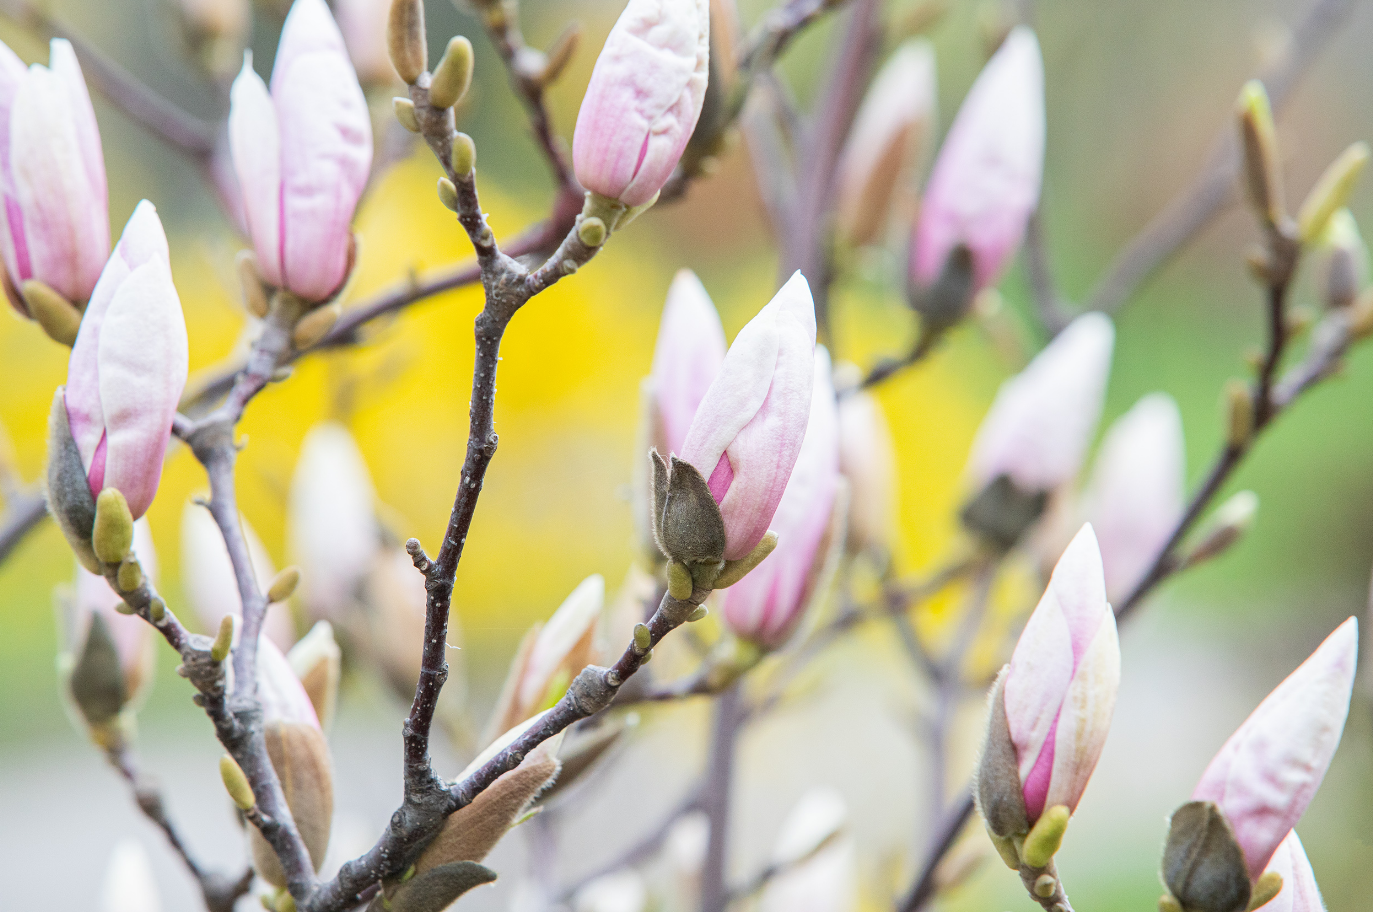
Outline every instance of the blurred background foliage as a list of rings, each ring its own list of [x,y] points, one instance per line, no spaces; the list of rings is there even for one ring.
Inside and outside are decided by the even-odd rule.
[[[628,500],[639,398],[666,289],[676,268],[695,268],[714,298],[730,337],[773,292],[777,260],[741,146],[680,203],[651,211],[584,270],[537,299],[515,321],[505,340],[495,421],[501,440],[459,572],[454,601],[480,719],[519,637],[588,573],[601,572],[613,589],[634,555]],[[1125,637],[1123,709],[1138,708],[1160,729],[1114,736],[1060,866],[1088,908],[1152,908],[1160,818],[1181,800],[1130,811],[1130,777],[1153,765],[1119,743],[1159,752],[1159,768],[1190,788],[1205,759],[1254,703],[1343,617],[1364,610],[1373,550],[1373,356],[1356,350],[1343,377],[1321,387],[1267,434],[1231,486],[1259,492],[1259,523],[1230,554],[1169,584]],[[1035,12],[1047,70],[1048,141],[1043,211],[1053,272],[1068,298],[1080,301],[1119,247],[1198,172],[1243,80],[1274,54],[1306,4],[1276,0],[1157,0],[1146,5],[1047,0]],[[302,436],[322,416],[342,419],[358,438],[397,531],[436,546],[447,519],[466,439],[475,290],[434,297],[378,328],[358,350],[309,358],[248,409],[238,473],[240,505],[280,566],[286,564],[285,496]],[[1263,331],[1261,300],[1242,262],[1257,233],[1244,207],[1232,206],[1119,313],[1116,356],[1103,426],[1147,392],[1166,390],[1184,414],[1191,479],[1203,472],[1221,440],[1219,392]],[[973,324],[958,329],[930,361],[887,382],[878,393],[892,426],[901,470],[899,570],[909,576],[934,567],[951,546],[966,450],[998,383],[1044,340],[1029,314],[1022,266],[1003,285],[1013,346],[998,343]],[[192,166],[97,96],[116,232],[142,196],[156,203],[166,224],[190,335],[192,373],[218,365],[237,346],[244,323],[231,266],[240,243]],[[22,817],[18,794],[40,788],[27,772],[70,754],[104,791],[120,788],[66,722],[56,684],[52,587],[72,575],[71,553],[49,523],[0,566],[0,768],[18,772],[0,785],[0,808]],[[552,186],[497,59],[472,18],[444,1],[429,3],[431,57],[453,32],[475,37],[478,79],[458,123],[477,140],[480,191],[499,237],[542,216]],[[1373,137],[1373,9],[1360,3],[1279,118],[1292,204],[1349,141]],[[432,192],[439,168],[419,149],[374,186],[357,219],[363,247],[350,301],[470,255],[469,244]],[[1368,702],[1358,699],[1340,757],[1302,832],[1333,912],[1365,908],[1370,798]],[[54,1],[50,11],[168,98],[207,119],[220,116],[216,94],[178,54],[163,0]],[[0,413],[24,478],[40,475],[51,391],[65,379],[66,352],[14,315],[0,317],[0,360],[7,368]],[[899,292],[900,252],[846,274],[836,290],[838,356],[864,364],[907,345],[913,325]],[[524,0],[523,27],[532,46],[546,46],[571,17],[585,24],[583,47],[551,94],[557,129],[568,139],[595,54],[621,4],[588,0]],[[983,61],[980,2],[954,2],[930,35],[937,49],[944,128]],[[182,504],[205,486],[202,470],[183,449],[172,452],[150,520],[163,563],[162,588],[182,616],[177,554]],[[157,688],[140,721],[150,742],[211,737],[163,647]],[[803,101],[812,94],[837,38],[829,21],[798,40],[783,65]],[[956,907],[1026,906],[1011,875],[990,864]],[[375,737],[398,734],[400,710],[358,685]],[[253,42],[260,73],[268,67],[279,23],[259,10]],[[0,19],[0,36],[27,59],[46,59],[41,43]],[[1373,185],[1365,181],[1350,204],[1355,216],[1373,220]],[[876,629],[841,657],[891,652]],[[919,839],[915,820],[895,820],[880,828]],[[1316,305],[1308,269],[1296,301]],[[384,815],[397,767],[371,773],[386,780]],[[880,776],[917,778],[888,761]],[[112,801],[116,812],[135,825],[131,803]],[[769,0],[741,3],[750,22]],[[1198,759],[1168,760],[1172,747]]]

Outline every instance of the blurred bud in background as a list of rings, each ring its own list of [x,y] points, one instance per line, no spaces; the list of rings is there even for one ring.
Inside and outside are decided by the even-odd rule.
[[[737,62],[741,27],[736,0],[709,0],[709,46],[708,77],[699,117],[681,159],[681,166],[686,175],[709,174],[718,158],[727,151],[736,134],[730,115],[730,99],[738,83]]]
[[[519,645],[483,740],[488,741],[554,704],[561,697],[576,674],[597,658],[596,632],[604,604],[605,587],[602,575],[594,574],[581,582],[564,601],[546,623],[533,626]]]
[[[1038,203],[1043,168],[1045,129],[1043,65],[1037,38],[1027,26],[1018,26],[1010,33],[973,84],[940,149],[924,193],[910,251],[909,292],[913,306],[935,324],[950,324],[960,318],[976,293],[997,283],[1021,244],[1027,223]],[[959,264],[960,248],[968,262]]]
[[[304,439],[291,484],[288,519],[290,546],[303,575],[301,587],[306,614],[312,620],[327,620],[343,625],[356,599],[358,588],[371,566],[381,543],[372,478],[354,439],[347,429],[335,422],[323,422],[311,428]]]
[[[1209,764],[1192,796],[1194,802],[1213,802],[1225,816],[1240,847],[1250,881],[1257,881],[1314,796],[1339,744],[1347,716],[1357,662],[1358,621],[1351,617],[1332,633],[1319,648],[1258,706]]]
[[[250,34],[252,21],[250,0],[176,0],[176,7],[182,22],[182,31],[191,55],[214,78],[224,78],[232,74],[241,61],[243,50]]]
[[[78,564],[75,583],[69,595],[58,597],[65,646],[57,659],[66,691],[88,727],[93,739],[103,747],[112,748],[128,733],[126,725],[121,725],[121,716],[138,708],[153,683],[156,652],[156,630],[143,619],[120,611],[123,601],[103,577],[91,573]],[[146,577],[155,582],[157,575],[157,557],[146,519],[134,523],[134,551]]]
[[[631,209],[653,201],[675,168],[700,116],[708,81],[710,16],[708,0],[682,0],[666,4],[653,0],[630,0],[615,24],[596,63],[579,112],[573,139],[573,159],[577,180],[590,191]]]
[[[625,868],[594,878],[577,891],[573,901],[573,909],[577,912],[643,912],[648,907],[649,895],[643,876],[631,868]]]
[[[1019,862],[1035,868],[1044,867],[1058,847],[1069,816],[1076,809],[1097,762],[1109,729],[1120,681],[1120,657],[1115,618],[1106,600],[1101,556],[1090,524],[1083,527],[1064,553],[992,692],[987,734],[974,792],[989,833],[1008,864],[1018,855]],[[1037,829],[1049,839],[1034,839]]]
[[[725,560],[739,560],[749,555],[768,530],[800,450],[810,414],[816,328],[813,303],[806,279],[797,271],[767,305],[738,333],[695,415],[680,455],[704,477],[724,521],[726,540],[723,556]]]
[[[292,669],[301,682],[320,722],[321,729],[327,732],[330,728],[334,717],[341,674],[341,651],[334,637],[332,626],[326,621],[318,621],[308,633],[290,648],[287,657]]]
[[[1181,418],[1173,398],[1161,392],[1143,397],[1132,409],[1111,425],[1098,452],[1085,496],[1085,516],[1097,534],[1105,573],[1107,598],[1115,602],[1127,596],[1138,584],[1163,549],[1182,516],[1184,507],[1185,459]]]
[[[229,121],[230,143],[250,235],[263,278],[273,287],[284,288],[308,303],[324,301],[338,292],[346,279],[352,255],[351,220],[369,174],[372,157],[371,118],[342,37],[324,0],[295,0],[283,28],[272,73],[271,90],[252,69],[250,56],[233,85]]]
[[[1368,281],[1369,255],[1355,219],[1348,209],[1341,208],[1331,216],[1317,246],[1317,265],[1322,300],[1331,308],[1340,308],[1350,306]]]
[[[1286,837],[1275,852],[1267,870],[1276,873],[1281,879],[1281,891],[1263,908],[1268,912],[1327,912],[1316,879],[1303,845],[1294,829]]]
[[[391,5],[390,0],[334,0],[334,14],[359,80],[365,88],[381,88],[399,83],[399,78],[390,60],[387,41],[387,24]]]
[[[123,839],[115,844],[107,865],[101,893],[99,912],[160,912],[162,906],[150,860],[146,850],[141,843],[131,839]]]
[[[901,45],[878,73],[859,109],[839,161],[837,174],[836,227],[842,241],[854,247],[879,242],[900,199],[929,151],[937,122],[937,79],[933,46],[924,39],[911,39]]]
[[[400,699],[408,701],[413,698],[420,671],[427,613],[427,594],[424,575],[416,569],[408,553],[398,546],[378,550],[362,584],[361,599],[362,615],[350,615],[346,622],[349,641],[371,661]],[[461,688],[459,670],[451,666],[460,663],[460,653],[455,650],[450,651],[450,679],[443,694],[450,698],[459,696]],[[449,612],[448,645],[455,648],[461,641],[461,632],[455,613]]]
[[[262,704],[264,733],[269,756],[280,781],[287,804],[316,870],[322,864],[328,845],[333,813],[332,771],[329,751],[313,704],[287,658],[270,640],[262,639],[257,656],[258,696]],[[255,827],[249,827],[248,832],[254,868],[262,879],[274,886],[284,889],[286,881],[277,856]]]
[[[213,636],[225,616],[230,615],[242,619],[242,605],[235,573],[221,530],[208,509],[196,503],[188,502],[183,509],[181,528],[181,582],[187,600],[200,622],[203,631]],[[276,573],[271,559],[251,525],[240,514],[240,526],[259,591],[266,593]],[[296,639],[294,622],[287,604],[269,605],[261,632],[282,650],[289,650]],[[235,626],[235,646],[241,628],[240,624]]]
[[[857,907],[856,852],[852,839],[843,833],[849,815],[843,798],[833,789],[818,788],[805,793],[784,821],[771,863],[782,870],[765,885],[759,904],[760,912],[849,912]]]
[[[1003,383],[976,436],[969,458],[968,474],[979,492],[964,510],[964,522],[990,542],[1010,548],[1042,512],[1048,493],[1076,477],[1100,418],[1110,369],[1115,330],[1109,318],[1097,312],[1079,316],[1043,349],[1021,373]]]
[[[100,134],[83,75],[70,42],[55,38],[50,45],[49,65],[26,66],[9,47],[0,42],[0,121],[4,125],[6,153],[0,160],[0,189],[4,198],[5,217],[0,220],[0,245],[6,273],[5,289],[13,306],[23,315],[41,318],[25,300],[24,284],[32,280],[42,284],[80,311],[92,294],[110,250],[107,184]]]
[[[836,495],[840,487],[839,462],[838,415],[828,353],[823,346],[816,348],[809,417],[802,445],[770,526],[778,535],[778,545],[757,567],[718,595],[723,619],[733,634],[769,651],[783,645],[797,627],[811,603],[824,589],[822,582],[842,542],[843,516],[836,516]]]
[[[892,437],[883,409],[874,396],[864,391],[853,391],[840,398],[838,407],[839,451],[839,468],[848,486],[847,546],[850,551],[869,553],[882,569],[887,565],[895,535],[896,524],[897,478],[896,457]]]
[[[665,893],[665,907],[672,912],[684,912],[698,908],[701,885],[701,875],[708,848],[710,825],[706,812],[695,810],[683,815],[673,823],[664,840],[663,853],[672,878]]]

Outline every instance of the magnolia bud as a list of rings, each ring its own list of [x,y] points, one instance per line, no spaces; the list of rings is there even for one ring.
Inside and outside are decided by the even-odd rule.
[[[1319,237],[1318,255],[1321,295],[1327,306],[1336,308],[1351,307],[1368,279],[1369,265],[1368,251],[1353,215],[1343,207],[1331,215],[1324,231]]]
[[[463,36],[456,36],[448,42],[444,55],[434,73],[430,88],[430,104],[438,108],[449,108],[460,102],[468,90],[472,80],[474,64],[473,49],[469,39]]]
[[[1346,205],[1354,186],[1370,155],[1369,147],[1364,141],[1358,141],[1347,148],[1327,168],[1315,184],[1300,208],[1297,219],[1300,239],[1305,243],[1310,243],[1323,234],[1331,217]]]
[[[1248,490],[1235,493],[1217,508],[1206,525],[1197,535],[1197,544],[1188,551],[1183,560],[1184,565],[1192,566],[1222,554],[1238,541],[1253,524],[1259,504],[1257,495]]]
[[[1249,903],[1252,889],[1245,867],[1244,855],[1225,816],[1213,802],[1194,801],[1183,805],[1173,814],[1163,856],[1162,869],[1163,879],[1170,893],[1186,912],[1244,912]]]
[[[1312,868],[1300,839],[1294,829],[1280,844],[1263,877],[1277,876],[1279,891],[1268,905],[1264,906],[1265,912],[1326,912]]]
[[[395,70],[407,84],[414,84],[427,68],[427,44],[423,0],[392,0],[386,32],[390,57]]]
[[[293,646],[287,656],[292,669],[300,680],[318,717],[322,729],[328,730],[334,716],[341,673],[341,651],[334,637],[332,626],[326,621],[318,621],[309,633]]]
[[[181,581],[186,598],[205,632],[216,630],[225,616],[241,617],[242,607],[236,576],[223,535],[209,510],[195,503],[187,503],[183,509],[181,528]],[[278,603],[270,594],[275,572],[273,562],[251,524],[240,514],[240,530],[247,548],[249,561],[260,592],[268,593],[269,602],[261,631],[281,649],[288,649],[295,640],[295,626],[288,606]]]
[[[1245,167],[1246,187],[1252,204],[1263,221],[1270,226],[1277,226],[1284,217],[1279,153],[1270,103],[1264,86],[1258,80],[1250,80],[1242,89],[1237,105]]]

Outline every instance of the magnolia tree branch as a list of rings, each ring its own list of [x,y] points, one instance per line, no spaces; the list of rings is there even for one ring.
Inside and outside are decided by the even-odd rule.
[[[0,514],[0,562],[4,561],[19,544],[30,530],[36,527],[47,515],[47,504],[41,488],[24,493],[7,501],[3,514]]]
[[[730,901],[730,892],[727,885],[729,855],[728,850],[736,745],[742,724],[746,719],[742,702],[741,683],[735,682],[722,693],[716,704],[701,803],[709,821],[707,846],[700,879],[701,887],[700,912],[724,912]]]
[[[196,881],[209,912],[231,912],[237,900],[249,891],[254,874],[250,867],[237,877],[204,868],[197,862],[167,814],[162,796],[155,783],[149,780],[139,768],[135,757],[127,744],[117,740],[106,752],[111,764],[128,783],[141,810],[149,820],[161,830],[172,848],[181,859]]]

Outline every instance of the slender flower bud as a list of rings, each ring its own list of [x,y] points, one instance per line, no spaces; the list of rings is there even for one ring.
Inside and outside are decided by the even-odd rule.
[[[723,518],[726,540],[723,559],[736,560],[746,557],[762,539],[773,518],[798,455],[810,413],[814,368],[815,320],[809,285],[798,271],[736,337],[692,421],[680,456],[704,477]]]
[[[322,863],[328,846],[333,809],[332,777],[330,755],[316,712],[304,687],[285,656],[270,640],[260,641],[257,659],[257,689],[263,712],[263,728],[269,756],[280,781],[287,803],[316,870]],[[254,868],[263,879],[277,887],[285,887],[285,877],[275,853],[255,828],[249,827],[249,836]]]
[[[653,421],[652,442],[662,453],[681,452],[695,414],[725,360],[726,346],[724,332],[714,305],[700,281],[692,271],[684,269],[677,273],[670,288],[660,323],[649,383]]]
[[[74,588],[64,622],[66,649],[59,660],[70,696],[96,738],[103,741],[113,733],[109,727],[124,711],[138,708],[153,683],[156,652],[154,628],[143,619],[120,612],[123,601],[103,577],[93,574],[78,565]],[[134,553],[146,578],[155,582],[157,574],[156,554],[146,520],[140,520],[134,527]]]
[[[895,455],[891,433],[881,406],[873,396],[862,390],[845,395],[839,402],[839,465],[849,490],[847,536],[849,550],[884,554],[889,552],[894,535],[897,476]]]
[[[398,75],[391,61],[387,40],[387,29],[391,6],[390,0],[334,0],[334,15],[361,85],[380,87],[398,82]]]
[[[828,354],[822,346],[816,349],[813,390],[808,423],[803,443],[771,524],[778,536],[778,547],[754,569],[720,594],[723,619],[734,634],[769,650],[779,647],[790,637],[818,589],[829,554],[828,541],[839,481],[838,416]]]
[[[202,629],[208,633],[216,631],[225,616],[242,617],[242,606],[235,573],[221,530],[208,510],[196,503],[187,503],[183,510],[181,529],[181,578],[186,598],[200,621]],[[240,525],[259,590],[265,593],[276,574],[270,556],[246,518],[240,516]],[[273,605],[268,607],[261,632],[282,650],[289,650],[295,641],[295,629],[288,605]],[[241,626],[235,628],[235,646]]]
[[[13,305],[26,317],[30,312],[16,290],[33,278],[43,283],[71,302],[80,303],[90,299],[110,250],[107,186],[101,141],[92,105],[75,52],[68,41],[56,38],[51,42],[49,67],[36,64],[26,68],[10,48],[0,43],[0,124],[4,131],[4,154],[0,156],[0,191],[3,195],[5,217],[0,219],[0,248],[7,277],[6,290]]]
[[[1266,870],[1275,873],[1281,877],[1281,890],[1268,904],[1262,907],[1267,912],[1327,912],[1303,844],[1294,829],[1287,836],[1276,850]]]
[[[68,424],[93,497],[108,487],[121,491],[134,518],[144,515],[158,487],[173,418],[188,375],[188,342],[180,301],[173,283],[165,234],[152,204],[142,200],[133,213],[92,294],[72,350],[64,396]]]
[[[1025,835],[1052,809],[1061,806],[1069,813],[1075,810],[1096,764],[1107,735],[1119,685],[1120,657],[1114,616],[1106,600],[1101,557],[1091,526],[1086,524],[1069,545],[1052,574],[1049,585],[1021,635],[1010,662],[993,689],[988,733],[975,791],[981,812],[992,834],[1003,839]]]
[[[582,581],[563,602],[546,623],[532,628],[517,652],[488,730],[488,738],[508,730],[550,706],[560,698],[574,677],[594,659],[596,630],[604,605],[605,584],[602,576],[594,574]]]
[[[1181,419],[1176,405],[1169,395],[1157,392],[1143,398],[1110,427],[1098,453],[1085,498],[1086,517],[1097,534],[1105,572],[1107,598],[1120,601],[1138,584],[1175,530],[1184,508],[1185,460]]]
[[[599,55],[579,113],[573,140],[573,160],[577,178],[587,190],[631,208],[647,204],[656,196],[676,166],[700,116],[707,85],[709,58],[709,5],[707,0],[629,0]]]
[[[974,440],[969,467],[974,482],[985,486],[1004,474],[1023,492],[1051,490],[1076,476],[1100,416],[1110,367],[1114,330],[1109,318],[1097,312],[1079,316],[1020,373],[1002,385]]]
[[[341,623],[353,602],[356,588],[370,567],[380,544],[373,485],[367,466],[351,434],[339,423],[325,422],[313,427],[304,439],[291,486],[288,517],[291,547],[302,574],[301,588],[308,617]]]
[[[918,167],[930,143],[937,120],[937,82],[934,51],[927,39],[912,39],[901,45],[879,72],[863,100],[839,160],[837,176],[836,216],[838,232],[848,243],[859,246],[879,241],[906,175]]]
[[[160,912],[162,907],[153,870],[146,850],[141,843],[131,839],[124,839],[116,844],[110,856],[101,891],[99,912]]]
[[[263,277],[271,285],[289,290],[307,302],[320,302],[334,295],[346,280],[350,257],[351,221],[369,173],[372,157],[371,118],[342,36],[323,0],[295,0],[283,28],[271,79],[271,90],[252,69],[249,55],[232,87],[229,121],[230,146],[242,193],[247,223]]]
[[[953,251],[962,244],[972,257],[973,293],[996,283],[1021,243],[1028,219],[1037,206],[1042,178],[1045,132],[1043,65],[1037,38],[1027,26],[1015,27],[973,84],[952,125],[932,169],[912,242],[909,279],[913,289],[928,289],[940,278]]]
[[[781,871],[767,883],[760,901],[761,912],[847,912],[857,906],[856,873],[856,850],[852,839],[842,834],[848,817],[844,799],[833,789],[814,789],[804,794],[784,821],[772,861]]]
[[[1258,879],[1315,794],[1336,751],[1347,716],[1356,667],[1358,644],[1358,621],[1351,617],[1332,633],[1319,648],[1260,704],[1209,764],[1192,796],[1194,801],[1214,802],[1227,818],[1242,852],[1251,882]]]

